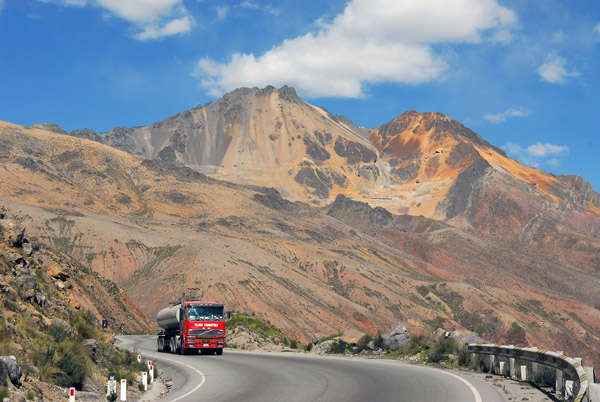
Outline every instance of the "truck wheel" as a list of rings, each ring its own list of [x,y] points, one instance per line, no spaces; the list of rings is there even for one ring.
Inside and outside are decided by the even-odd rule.
[[[215,354],[218,355],[222,355],[223,353],[223,348],[218,348],[215,350]]]
[[[170,350],[173,354],[177,353],[176,344],[176,342],[175,337],[171,337],[173,338],[170,338]]]
[[[159,352],[163,352],[164,350],[164,339],[160,337],[158,337],[157,342],[157,351]]]

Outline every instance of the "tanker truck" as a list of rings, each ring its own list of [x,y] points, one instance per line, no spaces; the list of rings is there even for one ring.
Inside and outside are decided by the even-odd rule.
[[[157,323],[163,329],[158,333],[157,346],[158,352],[167,352],[184,354],[189,353],[213,354],[222,355],[225,344],[225,316],[223,303],[191,300],[186,301],[182,297],[182,302],[162,310],[157,314]]]

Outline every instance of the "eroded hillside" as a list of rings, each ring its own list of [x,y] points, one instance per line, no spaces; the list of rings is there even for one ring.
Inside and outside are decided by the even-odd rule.
[[[189,168],[134,156],[95,142],[4,123],[0,128],[0,198],[21,220],[30,222],[34,235],[73,254],[80,262],[122,285],[135,304],[152,320],[156,312],[189,288],[197,287],[204,298],[224,301],[230,309],[255,312],[291,334],[308,341],[318,333],[330,333],[353,327],[385,332],[402,320],[424,329],[464,327],[474,330],[490,341],[511,343],[516,328],[522,328],[516,341],[552,349],[558,348],[598,361],[600,319],[597,291],[600,285],[597,240],[559,222],[540,219],[534,234],[547,234],[554,243],[538,238],[528,242],[512,242],[473,230],[476,220],[442,222],[423,217],[399,215],[340,196],[324,210],[282,198],[277,191],[213,180]]]

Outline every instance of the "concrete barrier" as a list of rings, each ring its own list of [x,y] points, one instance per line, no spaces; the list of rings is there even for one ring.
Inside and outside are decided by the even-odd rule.
[[[468,349],[469,353],[492,355],[506,357],[511,359],[511,377],[514,375],[513,370],[513,363],[512,359],[517,359],[524,360],[552,367],[558,369],[557,374],[565,374],[573,383],[574,402],[585,402],[590,401],[588,389],[589,385],[588,377],[579,359],[574,359],[566,356],[561,352],[554,352],[543,350],[536,348],[523,348],[512,345],[482,344],[469,344]],[[563,387],[563,380],[559,386]]]
[[[600,384],[590,384],[589,393],[589,401],[592,402],[600,402]]]

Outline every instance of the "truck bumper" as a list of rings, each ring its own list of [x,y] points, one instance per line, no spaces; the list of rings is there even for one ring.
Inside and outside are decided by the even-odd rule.
[[[191,349],[196,349],[217,348],[221,348],[225,347],[225,342],[224,338],[195,338],[193,339],[189,339],[184,342],[184,347]]]

